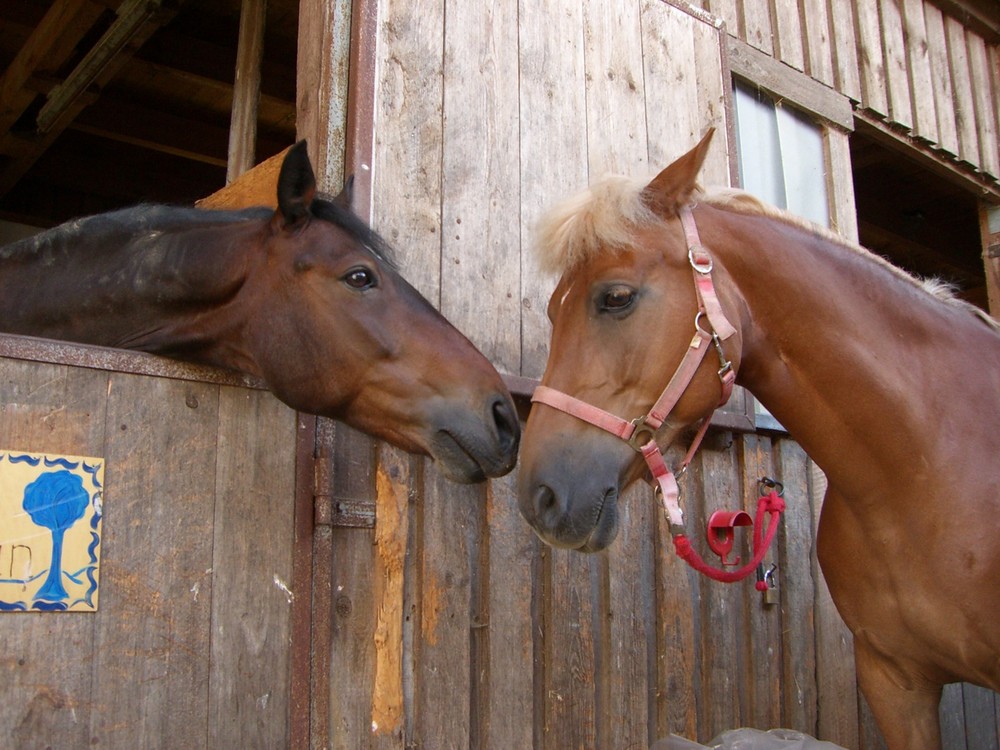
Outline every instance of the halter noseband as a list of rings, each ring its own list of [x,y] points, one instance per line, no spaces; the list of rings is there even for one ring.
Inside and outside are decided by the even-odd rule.
[[[531,400],[562,411],[608,432],[623,440],[642,455],[652,475],[657,491],[661,498],[674,535],[683,534],[683,516],[678,500],[678,489],[675,474],[667,468],[655,439],[655,434],[683,395],[712,344],[719,358],[720,366],[718,372],[722,388],[720,406],[729,400],[735,380],[735,374],[721,343],[737,332],[722,310],[712,279],[713,262],[711,256],[701,243],[691,208],[687,205],[678,211],[688,246],[688,256],[693,272],[698,304],[694,322],[695,333],[677,369],[656,402],[646,414],[631,420],[626,420],[555,389],[541,385],[536,388]],[[711,417],[705,417],[677,473],[685,471],[707,430]],[[708,323],[708,331],[703,326],[704,318]]]

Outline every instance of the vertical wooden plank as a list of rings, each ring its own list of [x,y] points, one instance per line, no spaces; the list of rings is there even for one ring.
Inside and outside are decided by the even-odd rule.
[[[826,176],[826,185],[829,203],[830,228],[849,240],[857,243],[858,237],[857,212],[855,203],[853,178],[849,139],[849,135],[833,127],[826,127],[823,133],[823,139],[826,163],[830,165]]]
[[[889,106],[888,115],[891,121],[908,130],[913,130],[913,105],[910,93],[902,12],[901,4],[902,0],[879,0],[883,49],[885,57],[885,79]]]
[[[544,645],[545,681],[543,690],[544,716],[540,749],[559,750],[566,747],[596,748],[596,700],[595,677],[598,668],[595,662],[594,601],[590,578],[600,564],[599,556],[582,554],[569,550],[552,549],[547,551],[551,565],[551,592],[543,606],[547,609],[545,615],[546,635]]]
[[[520,294],[519,255],[519,165],[511,155],[518,151],[517,22],[516,3],[446,3],[445,38],[442,227],[442,250],[441,309],[498,367],[512,373],[520,366],[519,300]]]
[[[831,87],[835,85],[833,54],[833,41],[831,35],[831,20],[827,4],[822,2],[807,3],[804,12],[804,27],[806,34],[806,70],[809,75]]]
[[[551,135],[552,123],[575,121],[586,108],[584,77],[582,4],[573,0],[524,0],[519,7],[520,176],[521,278],[521,375],[539,378],[543,373],[547,356],[550,329],[545,309],[556,280],[539,273],[533,256],[534,230],[542,213],[559,200],[587,186],[587,135],[584,128],[564,128],[556,138]]]
[[[420,745],[439,745],[443,747],[469,747],[473,721],[479,719],[470,715],[472,655],[470,646],[472,579],[479,571],[472,568],[482,528],[481,519],[482,494],[479,488],[451,484],[430,466],[425,466],[419,568],[420,603],[419,607],[420,639],[415,665],[414,726],[412,741]]]
[[[758,727],[783,727],[782,701],[774,699],[782,694],[783,661],[782,614],[780,605],[766,605],[763,594],[754,587],[755,577],[751,577],[743,582],[733,585],[745,598],[747,615],[749,652],[747,656],[748,700],[748,713],[743,724]],[[756,434],[747,434],[736,437],[740,464],[742,493],[732,500],[732,509],[742,509],[755,518],[759,493],[758,484],[761,477],[775,477],[770,439]],[[764,570],[780,562],[782,541],[780,533],[775,539],[763,562]],[[741,560],[746,561],[753,556],[752,544],[745,533]],[[777,571],[777,580],[780,586],[783,571]],[[737,498],[742,500],[742,506],[735,505]],[[774,522],[782,525],[783,517]]]
[[[642,56],[647,95],[646,110],[648,150],[651,173],[663,169],[697,142],[707,128],[703,112],[699,106],[698,77],[699,66],[691,63],[696,59],[696,38],[692,26],[698,22],[691,16],[658,0],[646,0],[642,4]]]
[[[858,56],[858,47],[855,17],[857,4],[851,0],[829,0],[835,74],[835,88],[840,92],[856,102],[860,102],[862,98],[861,68]]]
[[[102,616],[95,644],[94,697],[100,702],[91,731],[107,746],[132,744],[140,737],[145,747],[165,747],[175,743],[198,745],[207,742],[211,606],[215,593],[212,556],[219,387],[196,383],[114,374],[109,377],[106,483],[101,595]]]
[[[608,174],[644,175],[649,169],[647,165],[646,130],[641,32],[638,3],[627,0],[602,1],[588,0],[584,5],[584,50],[587,81],[587,107],[588,161],[590,174],[593,179]]]
[[[965,743],[965,732],[966,720],[963,702],[963,685],[959,683],[945,685],[939,709],[939,717],[941,725],[942,743],[942,750],[972,750]],[[975,750],[980,750],[977,745]]]
[[[991,206],[981,203],[979,210],[982,253],[988,300],[988,310],[995,317],[1000,317],[1000,206]]]
[[[745,41],[743,30],[740,27],[740,20],[739,5],[736,0],[705,0],[702,6],[724,21],[726,33]]]
[[[291,551],[293,538],[295,462],[292,447],[296,442],[295,413],[266,393],[224,387],[219,399],[219,436],[213,564],[212,654],[209,702],[209,745],[221,747],[237,746],[266,748],[284,746],[287,736],[288,676],[291,599]]]
[[[769,55],[774,55],[774,49],[770,3],[766,2],[743,3],[742,11],[743,15],[743,27],[745,31],[745,42]]]
[[[937,121],[937,146],[949,155],[956,155],[958,151],[958,138],[954,105],[954,96],[945,29],[945,20],[942,11],[931,3],[924,3],[924,16],[927,39],[929,61],[932,79],[930,84],[931,94],[935,100],[935,110]]]
[[[533,650],[532,613],[532,578],[533,558],[537,555],[540,542],[521,517],[517,504],[515,478],[511,476],[491,482],[487,491],[488,551],[488,568],[483,595],[486,619],[471,624],[473,628],[488,636],[488,670],[485,676],[486,688],[474,710],[480,712],[486,721],[486,733],[479,743],[482,748],[530,748],[533,740]]]
[[[736,166],[734,124],[730,116],[733,109],[732,100],[732,78],[725,53],[725,36],[718,27],[700,21],[692,26],[695,42],[695,66],[697,71],[698,112],[702,112],[703,124],[699,137],[711,126],[716,128],[715,142],[706,157],[700,176],[703,185],[733,185],[737,173]],[[682,153],[695,144],[691,143],[676,155]]]
[[[889,111],[885,66],[882,43],[881,25],[877,3],[856,3],[855,24],[856,35],[859,45],[859,58],[861,74],[862,106],[879,115],[886,115]]]
[[[967,747],[979,750],[998,750],[1000,746],[1000,739],[997,734],[996,715],[997,693],[986,688],[966,683],[962,687],[965,720],[964,734]]]
[[[958,155],[961,160],[973,165],[978,164],[980,157],[972,79],[965,30],[961,23],[950,16],[945,16],[945,25],[948,47],[948,55],[950,62],[955,116],[958,135]]]
[[[805,55],[803,41],[805,36],[801,21],[801,0],[774,0],[773,4],[774,12],[774,56],[796,70],[805,71]]]
[[[650,715],[650,693],[654,690],[655,674],[647,657],[648,644],[656,642],[655,601],[653,570],[653,541],[649,530],[655,526],[653,513],[657,507],[649,486],[638,484],[620,497],[618,504],[620,528],[618,537],[608,550],[609,583],[607,620],[608,636],[605,670],[607,677],[606,737],[605,746],[619,748],[644,746],[650,742],[649,729],[655,717]]]
[[[345,138],[349,64],[351,0],[300,0],[296,78],[296,121],[297,137],[309,139],[309,150],[319,186],[324,190],[336,192],[343,183],[345,162]]]
[[[401,451],[386,447],[381,452],[376,478],[377,523],[375,529],[376,560],[373,568],[375,585],[374,670],[371,700],[370,732],[374,735],[392,737],[400,746],[404,740],[405,712],[404,676],[405,672],[403,627],[406,617],[404,581],[409,533],[409,515],[408,508],[410,476],[409,461]],[[356,743],[365,727],[357,727]]]
[[[710,738],[727,729],[746,725],[749,720],[743,689],[748,678],[746,653],[747,643],[743,596],[739,589],[709,580],[703,580],[701,586],[701,624],[699,636],[701,641],[701,687],[699,702],[699,738]],[[733,503],[740,495],[738,481],[738,466],[732,447],[731,433],[720,433],[709,437],[693,463],[696,491],[691,494],[692,503],[686,508],[686,521],[689,537],[706,561],[712,555],[700,530],[707,528],[707,520],[711,513]]]
[[[927,30],[924,13],[925,0],[902,0],[903,27],[914,119],[913,127],[914,135],[933,144],[938,141],[936,106],[933,89]]]
[[[976,116],[977,132],[979,143],[980,160],[977,166],[979,171],[996,178],[1000,178],[1000,142],[998,138],[997,111],[1000,106],[1000,92],[994,90],[995,72],[991,74],[989,56],[984,38],[968,30],[966,34]]]
[[[243,0],[241,9],[228,150],[227,173],[227,185],[254,166],[256,159],[257,116],[260,93],[261,67],[263,55],[267,0]]]
[[[3,643],[2,682],[0,689],[0,747],[88,747],[91,739],[90,728],[97,702],[91,691],[94,668],[90,658],[93,653],[97,619],[112,621],[115,615],[103,602],[96,615],[59,613],[4,613],[0,618],[0,639]],[[102,457],[104,453],[107,373],[0,358],[0,432],[4,449]],[[102,570],[102,588],[108,579]]]
[[[817,585],[815,601],[816,615],[816,642],[818,686],[818,736],[846,747],[858,747],[860,722],[852,637],[836,609],[820,571],[818,562],[813,556],[814,575]],[[818,526],[827,485],[826,477],[815,464],[810,464],[810,506],[813,512],[814,529]]]
[[[657,622],[655,702],[651,712],[656,719],[654,737],[661,738],[673,733],[691,739],[698,738],[699,696],[701,677],[700,605],[702,578],[675,555],[667,515],[657,507],[654,544],[657,603],[656,613]],[[681,478],[681,497],[686,510],[692,501],[690,473]],[[668,465],[676,465],[684,451],[675,446],[667,454]]]
[[[440,300],[443,107],[442,92],[444,33],[444,0],[387,0],[382,4],[378,34],[377,90],[375,112],[376,127],[373,172],[373,224],[397,248],[401,272],[422,294],[435,303]]]
[[[782,726],[794,727],[815,736],[818,730],[815,622],[815,566],[812,559],[813,529],[808,483],[809,459],[798,444],[788,439],[776,439],[775,444],[776,479],[784,483],[786,506],[779,535],[780,549],[778,574],[783,628],[782,647],[783,653]]]
[[[313,712],[313,747],[349,750],[359,747],[379,747],[384,742],[392,747],[393,732],[372,732],[376,663],[376,618],[383,599],[381,571],[374,531],[366,529],[317,527],[314,548],[317,565],[326,565],[315,574],[330,577],[329,590],[318,589],[314,596],[315,617],[331,617],[331,643],[314,645],[314,649],[322,652],[322,658],[313,657],[318,669],[326,662],[329,668],[313,681],[316,706]],[[375,465],[372,440],[344,425],[321,420],[319,443],[332,447],[332,503],[366,501],[377,501]],[[328,701],[329,713],[324,717],[318,708]],[[380,524],[376,504],[376,527]]]

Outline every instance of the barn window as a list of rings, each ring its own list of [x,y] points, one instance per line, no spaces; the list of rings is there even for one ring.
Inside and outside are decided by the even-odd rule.
[[[830,225],[825,175],[826,170],[821,126],[796,109],[776,100],[758,88],[737,81],[734,85],[734,108],[740,187],[769,203],[824,226]],[[757,428],[781,430],[785,428],[754,398],[754,417]]]
[[[735,117],[740,183],[742,188],[771,204],[825,226],[829,226],[829,212],[826,190],[824,154],[821,127],[804,114],[776,100],[757,88],[738,82],[734,86]]]

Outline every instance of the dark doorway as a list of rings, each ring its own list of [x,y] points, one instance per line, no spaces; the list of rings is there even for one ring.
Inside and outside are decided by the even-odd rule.
[[[860,243],[895,264],[921,277],[937,277],[955,286],[960,297],[987,310],[987,295],[979,229],[978,202],[974,194],[960,185],[934,172],[919,159],[891,146],[887,137],[862,124],[851,136],[850,143]]]

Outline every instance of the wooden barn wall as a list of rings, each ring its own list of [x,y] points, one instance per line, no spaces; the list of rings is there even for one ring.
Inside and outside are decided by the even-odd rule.
[[[862,111],[931,148],[943,161],[956,163],[972,169],[994,187],[1000,178],[1000,41],[966,25],[931,0],[831,0],[819,3],[808,0],[762,0],[753,3],[734,0],[691,0],[694,4],[723,19],[728,33],[848,97]]]
[[[317,619],[329,616],[331,641],[314,643],[319,679],[329,690],[312,695],[313,747],[641,748],[672,732],[704,740],[727,728],[788,726],[858,747],[859,718],[849,638],[827,597],[811,553],[818,504],[809,462],[794,441],[718,431],[699,456],[683,489],[693,525],[721,506],[754,507],[757,479],[766,472],[784,480],[791,508],[774,557],[780,569],[780,605],[766,606],[751,584],[729,587],[700,579],[671,555],[663,520],[648,489],[637,488],[622,502],[622,534],[610,550],[592,557],[540,545],[517,511],[514,475],[477,488],[453,485],[431,466],[337,426],[331,433],[333,507],[372,503],[377,507],[376,529],[332,528],[328,585],[317,583]],[[504,0],[492,3],[446,3],[439,0],[382,0],[376,5],[371,190],[374,225],[396,245],[403,273],[506,372],[536,378],[543,372],[549,332],[544,307],[555,280],[536,273],[530,251],[533,225],[543,208],[605,172],[651,174],[691,147],[711,124],[720,130],[704,173],[706,183],[730,182],[726,39],[713,19],[657,0]],[[842,133],[830,148],[847,148]]]
[[[70,748],[285,747],[288,733],[296,415],[266,392],[252,388],[200,381],[183,366],[167,364],[171,377],[148,374],[164,367],[160,359],[64,345],[72,360],[82,354],[112,361],[85,366],[42,361],[51,355],[11,336],[0,340],[0,449],[102,457],[106,460],[99,608],[96,613],[0,613],[0,748]],[[118,371],[122,360],[135,365],[133,372]]]

